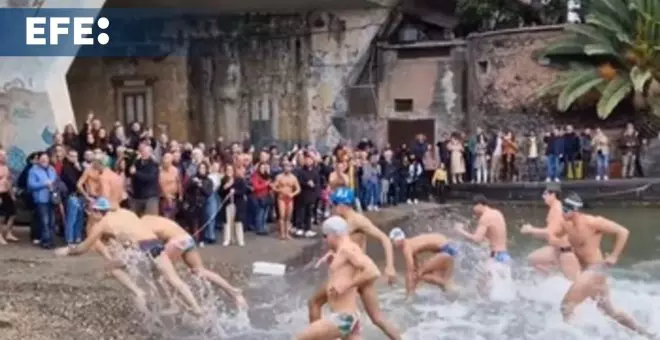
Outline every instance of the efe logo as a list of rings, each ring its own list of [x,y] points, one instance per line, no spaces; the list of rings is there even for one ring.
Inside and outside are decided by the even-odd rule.
[[[104,30],[108,28],[110,24],[107,18],[101,17],[97,20],[93,17],[26,17],[26,45],[59,45],[59,36],[73,35],[73,45],[94,45],[96,40],[92,37],[88,37],[93,33],[93,25],[96,24],[100,29]],[[102,45],[106,45],[110,40],[108,33],[100,33],[96,38],[97,42]],[[71,34],[70,32],[70,26],[73,26]],[[48,34],[45,32],[48,27]]]

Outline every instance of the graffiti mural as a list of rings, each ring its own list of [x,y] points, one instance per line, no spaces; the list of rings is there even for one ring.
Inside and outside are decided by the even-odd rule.
[[[32,79],[15,78],[4,83],[0,91],[0,142],[7,151],[9,166],[13,172],[18,172],[23,168],[27,154],[36,150],[41,150],[52,143],[54,132],[54,119],[47,93],[43,91],[36,91],[31,85]]]

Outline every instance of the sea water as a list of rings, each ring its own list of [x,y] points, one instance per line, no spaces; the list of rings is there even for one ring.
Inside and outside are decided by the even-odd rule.
[[[633,340],[642,338],[621,326],[598,311],[593,302],[589,301],[578,307],[570,324],[563,321],[559,310],[560,301],[571,284],[560,275],[542,276],[527,266],[523,258],[515,258],[512,267],[512,278],[496,281],[489,296],[483,297],[478,293],[477,277],[484,269],[482,265],[489,255],[486,248],[461,242],[456,264],[456,282],[461,288],[460,297],[449,297],[436,287],[421,285],[413,298],[404,301],[403,278],[393,288],[383,283],[378,287],[383,314],[402,332],[404,340],[453,340],[457,339],[494,340],[509,339],[514,340]],[[129,265],[129,272],[150,295],[150,314],[144,316],[144,327],[158,339],[202,340],[210,339],[275,340],[289,340],[307,325],[307,299],[325,279],[325,267],[315,270],[309,265],[280,277],[253,277],[244,289],[250,308],[246,311],[238,312],[224,295],[206,282],[182,273],[182,277],[191,285],[206,312],[203,318],[190,316],[179,301],[173,308],[162,296],[154,282],[149,262],[135,252],[124,256]],[[660,284],[643,270],[634,266],[629,269],[614,270],[609,283],[613,302],[621,310],[633,316],[638,322],[655,333],[660,333]],[[406,226],[409,233],[437,230],[448,231],[448,224],[464,218],[443,216],[441,224],[437,219],[426,216],[409,221]],[[385,339],[384,335],[372,325],[364,312],[362,318],[363,339]]]

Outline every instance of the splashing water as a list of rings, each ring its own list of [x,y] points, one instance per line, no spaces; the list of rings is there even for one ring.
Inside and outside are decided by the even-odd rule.
[[[519,340],[627,340],[642,339],[600,313],[592,302],[586,302],[578,308],[571,324],[564,323],[559,310],[560,301],[570,285],[567,280],[559,276],[542,277],[526,265],[524,259],[518,257],[513,266],[513,281],[496,283],[489,299],[480,298],[477,293],[476,278],[487,255],[486,249],[461,242],[460,254],[457,258],[455,273],[456,283],[463,288],[461,297],[452,300],[436,287],[421,285],[412,301],[404,301],[404,289],[401,283],[394,287],[379,286],[381,306],[384,315],[402,331],[404,339],[453,340],[460,338],[486,340],[514,339]],[[307,325],[307,299],[325,278],[324,270],[310,270],[306,267],[282,277],[253,277],[245,291],[251,306],[248,312],[238,313],[207,283],[187,275],[181,275],[191,285],[208,315],[200,319],[181,313],[167,316],[165,312],[168,307],[163,299],[153,299],[152,313],[146,317],[145,326],[159,338],[193,340],[211,339],[260,340],[289,340]],[[641,270],[633,268],[616,270],[609,281],[613,303],[655,333],[660,332],[660,286]],[[405,227],[410,235],[433,230],[453,235],[447,230],[456,222],[465,222],[465,218],[456,213],[444,211],[441,218],[422,214],[407,221]],[[151,296],[157,296],[148,262],[143,256],[124,251],[123,259],[129,264],[129,272]],[[381,339],[385,336],[372,325],[364,312],[362,318],[363,339]]]

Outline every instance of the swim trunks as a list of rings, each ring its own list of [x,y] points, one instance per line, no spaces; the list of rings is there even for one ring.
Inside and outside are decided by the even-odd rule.
[[[175,248],[183,254],[184,254],[193,249],[196,247],[196,243],[192,236],[188,235],[184,236],[182,236],[169,241],[167,245],[168,246],[172,245],[171,246]]]
[[[572,253],[573,251],[572,247],[570,246],[566,246],[568,247],[559,247],[557,248],[560,254],[567,253]]]
[[[359,318],[358,314],[340,313],[330,313],[329,320],[337,327],[340,332],[342,339],[347,337],[358,332],[360,328]]]
[[[139,249],[146,254],[153,258],[157,258],[161,255],[165,248],[163,244],[164,243],[157,239],[151,239],[147,240],[143,240],[138,242]]]
[[[507,251],[491,251],[490,257],[498,263],[507,264],[511,261],[511,257]]]
[[[288,205],[292,203],[293,202],[293,198],[288,196],[282,195],[280,197],[279,195],[279,200],[280,200],[286,204]]]
[[[448,255],[452,257],[454,257],[458,255],[458,250],[455,244],[451,243],[445,243],[438,251],[439,253],[443,253]]]

